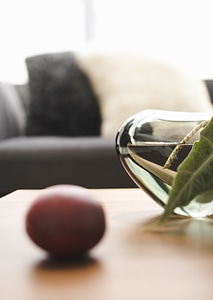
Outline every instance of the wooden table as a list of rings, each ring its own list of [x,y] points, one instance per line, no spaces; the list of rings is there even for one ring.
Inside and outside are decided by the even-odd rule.
[[[0,199],[0,300],[20,300],[67,299],[80,300],[84,299],[91,300],[143,300],[156,299],[160,300],[167,299],[172,300],[181,299],[204,300],[213,299],[213,220],[172,219],[163,226],[151,232],[143,231],[144,226],[161,213],[161,208],[156,204],[142,191],[138,189],[101,189],[92,191],[98,200],[102,203],[106,213],[107,223],[107,231],[101,242],[91,250],[88,257],[80,261],[53,261],[39,248],[33,244],[26,234],[24,219],[27,210],[31,202],[40,190],[19,190]]]

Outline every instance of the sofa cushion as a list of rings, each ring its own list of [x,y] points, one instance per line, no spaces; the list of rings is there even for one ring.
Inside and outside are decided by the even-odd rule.
[[[11,85],[4,83],[0,83],[0,140],[8,138],[22,135],[24,133],[25,121],[25,115],[24,108],[19,97],[15,88]]]
[[[99,98],[102,115],[102,136],[114,136],[122,123],[130,116],[142,110],[149,109],[158,109],[180,111],[207,111],[212,110],[210,98],[205,85],[202,81],[193,78],[181,70],[157,59],[148,58],[138,54],[122,52],[94,52],[79,53],[78,58],[78,62],[90,78],[94,88]]]
[[[17,189],[39,189],[56,184],[74,184],[83,186],[89,188],[103,188],[136,187],[135,183],[132,181],[122,166],[118,158],[115,147],[114,139],[98,137],[66,137],[41,136],[37,137],[23,137],[13,138],[5,140],[0,143],[0,176],[1,180],[0,191],[0,195],[8,193]]]
[[[26,129],[26,135],[49,135],[72,136],[94,136],[100,134],[101,118],[99,106],[96,96],[91,86],[88,78],[82,70],[77,65],[74,54],[67,52],[62,53],[53,53],[33,56],[26,59],[26,63],[29,75],[30,102],[28,107]]]

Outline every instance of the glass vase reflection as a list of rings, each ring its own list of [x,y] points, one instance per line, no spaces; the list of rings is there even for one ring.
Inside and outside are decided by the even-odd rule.
[[[165,207],[173,180],[177,173],[177,168],[182,161],[186,158],[190,151],[194,142],[200,139],[200,130],[185,144],[177,155],[169,168],[164,168],[163,166],[174,149],[187,134],[200,123],[211,118],[212,113],[176,112],[172,111],[150,110],[145,110],[132,116],[123,123],[118,132],[116,138],[116,149],[121,162],[123,166],[131,178],[139,187],[147,192],[160,206]],[[186,207],[179,207],[175,209],[174,213],[184,216],[199,217],[211,216],[213,213],[213,201],[208,201],[208,203],[201,203],[195,198]]]

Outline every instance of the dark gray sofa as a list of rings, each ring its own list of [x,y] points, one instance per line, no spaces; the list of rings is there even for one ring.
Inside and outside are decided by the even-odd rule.
[[[0,191],[1,195],[12,191],[16,189],[32,189],[43,188],[50,185],[62,183],[76,184],[91,188],[135,187],[134,185],[121,166],[116,153],[114,139],[97,137],[75,137],[71,138],[63,137],[13,137],[15,138],[6,139],[0,142],[0,179],[1,177]]]
[[[90,188],[104,188],[135,187],[135,185],[123,169],[118,159],[115,148],[115,139],[98,136],[73,137],[53,136],[25,136],[23,118],[26,111],[26,101],[28,93],[28,89],[27,85],[14,86],[3,83],[0,83],[0,183],[0,197],[17,189],[38,189],[46,187],[50,185],[64,183],[81,185]]]
[[[0,196],[4,195],[17,189],[38,189],[57,184],[75,184],[84,186],[88,188],[130,188],[136,186],[123,169],[117,155],[115,147],[115,136],[110,138],[103,137],[99,135],[93,136],[60,136],[56,135],[30,136],[26,136],[25,131],[25,121],[27,108],[29,107],[30,95],[28,84],[24,85],[13,85],[4,83],[0,83]],[[209,92],[212,103],[213,101],[213,81],[207,79],[205,83]]]

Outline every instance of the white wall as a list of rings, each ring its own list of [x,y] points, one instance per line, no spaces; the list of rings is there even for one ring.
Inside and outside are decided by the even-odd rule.
[[[129,49],[147,55],[161,58],[179,66],[197,78],[213,78],[213,52],[212,31],[213,27],[212,6],[213,0],[85,0],[0,0],[0,81],[23,82],[27,79],[24,61],[26,56],[37,54],[44,52],[79,50],[87,48],[85,29],[85,16],[84,5],[85,1],[94,4],[93,23],[94,28],[90,27],[90,37],[93,30],[93,38],[88,45],[97,48],[120,49]]]
[[[97,45],[106,45],[114,48],[119,47],[136,50],[147,55],[161,58],[179,66],[198,78],[213,78],[213,4],[212,0],[107,0],[94,0],[96,11],[96,35],[95,37]]]
[[[25,81],[27,77],[24,61],[25,57],[44,52],[77,50],[82,48],[85,43],[85,16],[84,12],[83,1],[77,0],[4,0],[0,2],[0,81],[5,81],[21,83]]]

